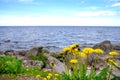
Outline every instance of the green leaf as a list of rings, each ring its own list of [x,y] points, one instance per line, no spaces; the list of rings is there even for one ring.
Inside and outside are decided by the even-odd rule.
[[[96,77],[97,80],[99,79],[100,80],[105,80],[106,79],[109,67],[108,66],[104,68],[101,70],[101,71]]]
[[[92,68],[90,72],[87,76],[87,80],[94,80],[96,73],[97,72],[93,69]]]

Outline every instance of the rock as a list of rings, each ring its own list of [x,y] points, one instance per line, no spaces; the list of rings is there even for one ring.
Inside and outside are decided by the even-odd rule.
[[[0,51],[0,55],[4,55],[4,52]]]
[[[57,59],[53,57],[48,54],[49,55],[45,54],[45,56],[46,56],[48,61],[47,68],[50,68],[50,66],[49,66],[51,61],[54,61],[56,65],[54,68],[54,72],[56,72],[61,73],[65,71],[65,65]]]
[[[103,51],[107,53],[110,52],[113,48],[113,47],[110,41],[106,40],[107,41],[104,41],[95,45],[96,46],[93,46],[94,49],[99,48],[103,50],[105,50]]]
[[[30,53],[26,50],[21,50],[23,51],[16,51],[17,56],[18,55],[25,56]]]
[[[39,55],[40,52],[41,54],[43,47],[39,46],[41,47],[35,47],[30,50],[29,53],[32,53],[34,57],[35,56]]]
[[[26,67],[24,66],[29,66],[30,68],[37,67],[41,69],[43,66],[44,65],[42,61],[34,60],[23,60],[23,66]]]
[[[10,55],[11,56],[15,55],[14,50],[8,50],[3,53],[6,55]]]
[[[96,65],[99,67],[106,66],[105,59],[105,57],[108,55],[101,55],[97,56],[93,54],[90,54],[88,58],[88,65],[93,66],[95,65],[96,58],[97,60]]]
[[[113,49],[116,50],[120,50],[120,44],[113,44]]]
[[[6,39],[2,41],[6,43],[9,42],[11,41],[9,39]]]
[[[14,56],[17,58],[15,59],[22,60],[27,60],[28,58],[24,56],[18,55]]]

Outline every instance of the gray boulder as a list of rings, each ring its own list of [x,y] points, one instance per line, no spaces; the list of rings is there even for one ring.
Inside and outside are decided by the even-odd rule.
[[[0,55],[4,55],[4,52],[0,51]]]
[[[10,55],[11,56],[15,55],[14,50],[8,50],[3,53],[6,55]]]
[[[44,54],[44,57],[45,55],[48,61],[47,64],[48,62],[47,67],[48,68],[50,68],[50,62],[53,61],[55,61],[53,62],[57,65],[56,66],[52,68],[54,68],[53,71],[56,72],[61,73],[65,71],[65,65],[57,59],[53,57],[48,54]]]
[[[107,41],[104,41],[93,46],[94,49],[99,48],[103,50],[104,50],[104,52],[108,53],[109,52],[114,49],[113,48],[113,47],[110,41],[106,40]]]
[[[30,53],[34,56],[36,56],[40,54],[38,53],[42,53],[43,47],[39,46],[41,47],[36,47],[32,48],[29,52]]]

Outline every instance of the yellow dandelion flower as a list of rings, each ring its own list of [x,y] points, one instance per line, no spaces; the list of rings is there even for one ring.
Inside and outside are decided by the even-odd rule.
[[[66,46],[68,47],[63,48],[64,53],[65,52],[69,52],[70,51],[70,47]]]
[[[118,63],[116,62],[114,62],[116,61],[112,59],[108,59],[108,63],[113,65],[118,66]]]
[[[101,49],[95,49],[94,52],[98,54],[103,54],[105,52]]]
[[[52,76],[52,73],[49,73],[48,76]]]
[[[81,52],[79,54],[80,57],[86,58],[87,56],[85,53]]]
[[[109,54],[113,56],[117,56],[119,54],[117,52],[113,51],[109,52]]]
[[[47,78],[48,80],[52,77],[48,75]]]
[[[94,49],[92,48],[84,48],[82,52],[88,55],[89,54],[93,53],[94,51]]]
[[[71,58],[70,63],[74,64],[78,63],[77,59],[72,59]]]
[[[43,78],[43,80],[47,80],[47,78]]]
[[[27,71],[29,71],[28,67],[26,70]]]
[[[41,76],[40,75],[36,75],[36,78],[40,78]]]
[[[27,70],[29,67],[30,66],[26,66]]]
[[[43,72],[48,72],[48,70],[46,69],[44,69]]]
[[[72,49],[79,48],[79,44],[73,44],[71,45],[70,46],[71,51]]]
[[[72,50],[73,55],[78,55],[79,53],[79,52],[78,48],[74,48],[76,49]]]
[[[56,65],[53,59],[50,63],[51,68],[52,67],[55,67]]]
[[[56,77],[60,75],[57,73],[54,74]]]

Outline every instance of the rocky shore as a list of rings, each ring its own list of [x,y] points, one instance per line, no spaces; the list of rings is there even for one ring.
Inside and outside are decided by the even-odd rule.
[[[0,51],[0,56],[10,55],[14,57],[19,60],[22,60],[22,66],[26,66],[33,67],[37,66],[38,68],[43,69],[51,70],[50,63],[53,59],[56,65],[56,67],[54,69],[55,72],[62,73],[64,70],[65,72],[65,66],[61,60],[59,57],[59,59],[53,56],[53,55],[58,54],[59,54],[59,52],[53,53],[50,52],[46,50],[44,50],[44,48],[40,46],[41,47],[35,47],[29,50],[25,50],[19,51],[10,50],[4,51],[5,52]],[[103,56],[99,56],[100,58],[98,66],[98,68],[101,67],[105,66],[105,64],[104,59],[108,52],[111,51],[118,51],[116,52],[120,53],[120,44],[113,44],[109,41],[108,40],[101,42],[93,46],[94,50],[96,48],[102,48],[100,49],[104,50],[105,54]],[[37,57],[35,56],[41,55],[45,57],[46,61],[45,64],[43,61],[37,60],[33,60],[31,57],[31,53],[32,55],[32,56]],[[94,56],[93,56],[89,59],[89,63],[91,67],[92,65],[92,61],[94,60]],[[115,58],[119,65],[120,65],[120,55],[119,55],[116,57]],[[120,72],[116,70],[115,73],[116,74],[120,76]]]

